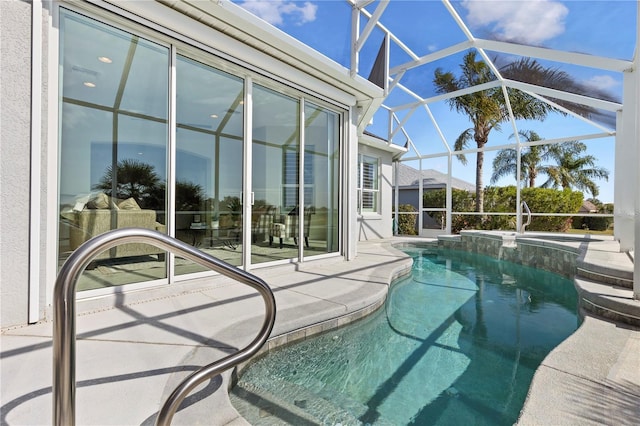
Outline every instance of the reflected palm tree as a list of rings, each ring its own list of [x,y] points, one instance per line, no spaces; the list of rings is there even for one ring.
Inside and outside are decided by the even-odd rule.
[[[134,198],[139,205],[144,208],[156,204],[155,199],[157,195],[157,190],[161,184],[161,179],[155,171],[154,165],[133,159],[122,159],[116,164],[115,169],[111,166],[107,167],[106,171],[97,184],[93,186],[93,189],[101,190],[115,198],[122,199]]]
[[[120,199],[134,198],[141,208],[157,210],[166,210],[165,201],[167,191],[166,182],[159,177],[153,165],[134,159],[123,159],[118,162],[114,171],[112,166],[108,167],[103,175],[93,189],[101,190],[115,198]],[[187,181],[176,181],[175,190],[176,198],[175,203],[177,211],[194,211],[202,209],[205,196],[204,191],[201,185]]]

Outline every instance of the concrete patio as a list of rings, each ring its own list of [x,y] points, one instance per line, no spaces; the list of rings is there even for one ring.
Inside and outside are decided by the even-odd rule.
[[[219,277],[121,295],[108,307],[96,300],[79,302],[77,358],[77,424],[153,424],[161,404],[182,379],[200,367],[249,343],[261,326],[263,311],[261,298],[252,289]],[[547,357],[536,374],[519,424],[634,424],[640,415],[640,330],[636,327],[601,319],[587,314],[582,326]],[[373,311],[384,302],[391,280],[410,271],[411,259],[392,247],[390,241],[373,241],[358,244],[358,258],[350,263],[334,258],[260,269],[253,271],[272,286],[278,306],[276,325],[266,349],[350,322]],[[51,424],[52,399],[51,392],[52,374],[51,321],[30,326],[3,330],[1,338],[1,423],[15,425]],[[231,406],[226,391],[232,374],[228,372],[199,387],[185,402],[174,418],[174,424],[247,424]]]

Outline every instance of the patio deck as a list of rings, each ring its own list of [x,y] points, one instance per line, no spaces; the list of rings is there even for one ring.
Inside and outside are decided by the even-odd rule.
[[[262,325],[262,299],[251,289],[218,276],[193,282],[120,295],[111,308],[102,307],[94,301],[80,302],[77,326],[77,424],[153,424],[161,404],[180,381],[194,370],[250,342]],[[631,423],[640,416],[640,329],[588,316],[580,329],[551,353],[537,371],[520,424],[556,423],[573,424]],[[349,263],[333,258],[261,269],[253,271],[273,287],[278,307],[275,327],[268,345],[270,347],[348,322],[373,310],[383,302],[392,279],[410,270],[411,261],[407,256],[391,247],[390,241],[359,242],[357,259]],[[51,424],[51,392],[52,372],[51,321],[34,325],[3,330],[1,337],[1,424]],[[226,389],[232,374],[228,372],[195,390],[174,417],[174,424],[246,424],[229,403]]]

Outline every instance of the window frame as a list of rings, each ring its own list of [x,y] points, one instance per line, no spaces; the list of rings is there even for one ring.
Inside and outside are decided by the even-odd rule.
[[[380,157],[362,153],[358,153],[358,179],[357,183],[358,211],[358,215],[366,215],[371,214],[380,215],[380,184],[381,172],[380,174],[381,161]],[[373,165],[370,170],[374,173],[372,174],[370,187],[365,187],[364,164],[368,164]],[[370,194],[372,207],[364,207],[364,194]]]

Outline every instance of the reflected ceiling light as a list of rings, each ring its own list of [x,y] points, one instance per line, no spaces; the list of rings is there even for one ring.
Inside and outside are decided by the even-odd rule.
[[[111,64],[112,63],[112,59],[108,57],[104,56],[99,56],[98,59],[99,61],[107,64]]]
[[[242,100],[240,101],[239,102],[240,105],[244,105],[244,100]]]
[[[87,87],[92,88],[96,87],[96,84],[92,82],[86,81],[82,83],[84,84],[83,85]]]
[[[218,115],[216,114],[211,114],[210,117],[216,119],[214,118],[218,118]]]

